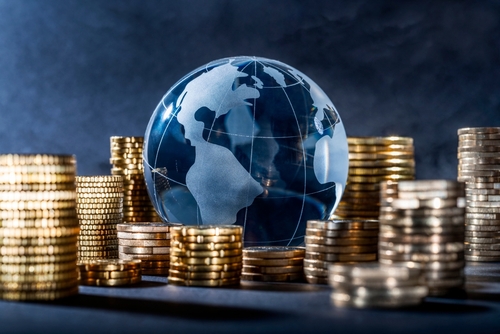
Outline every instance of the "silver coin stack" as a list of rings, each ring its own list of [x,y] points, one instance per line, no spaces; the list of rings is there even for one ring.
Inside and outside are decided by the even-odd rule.
[[[428,289],[421,275],[421,269],[417,268],[410,268],[404,265],[382,265],[378,263],[364,263],[362,264],[333,264],[329,266],[329,274],[328,279],[329,285],[333,287],[331,298],[333,304],[339,307],[372,308],[385,308],[408,307],[420,304],[428,294]]]
[[[381,184],[381,197],[383,198],[380,216],[379,251],[379,262],[385,264],[393,264],[400,263],[410,266],[423,268],[430,295],[442,295],[463,288],[465,278],[464,273],[464,208],[465,204],[463,183],[451,180],[418,180],[414,181],[404,181]]]
[[[485,128],[463,128],[458,130],[458,180],[465,182],[466,205],[465,260],[470,261],[479,261],[483,262],[494,261],[500,261],[500,127],[487,127]]]
[[[328,266],[333,263],[342,262],[361,262],[376,261],[379,225],[378,220],[367,220],[358,219],[354,220],[309,220],[307,223],[305,241],[306,250],[304,261],[304,272],[308,283],[315,284],[328,284]]]

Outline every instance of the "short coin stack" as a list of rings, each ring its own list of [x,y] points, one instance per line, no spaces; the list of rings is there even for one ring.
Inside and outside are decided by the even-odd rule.
[[[389,137],[348,137],[349,153],[349,171],[346,188],[338,207],[334,213],[333,218],[346,219],[356,218],[369,219],[378,219],[380,204],[380,193],[379,182],[386,180],[414,180],[415,170],[413,138],[392,136]]]
[[[123,223],[144,222],[161,222],[160,218],[157,214],[150,200],[147,190],[143,173],[143,161],[142,157],[143,147],[143,137],[129,137],[113,136],[110,138],[111,152],[110,162],[113,166],[110,174],[123,176],[123,189],[124,197],[123,208]]]
[[[458,180],[466,182],[466,205],[465,260],[470,261],[500,261],[500,127],[488,127],[484,128],[463,128],[458,130],[459,143],[458,148]]]
[[[304,272],[309,283],[316,284],[328,284],[328,266],[333,263],[342,262],[364,262],[375,261],[377,257],[377,250],[379,226],[378,220],[372,220],[355,219],[351,220],[309,220],[307,223],[305,241],[306,249],[304,263]]]
[[[78,277],[80,285],[99,286],[120,286],[134,284],[141,282],[141,260],[130,260],[108,259],[106,260],[93,260],[78,264]]]
[[[424,281],[421,276],[421,270],[417,268],[409,268],[403,265],[392,265],[388,266],[377,263],[368,263],[364,264],[334,264],[329,267],[329,283],[333,288],[331,295],[332,302],[335,306],[342,307],[369,308],[393,308],[414,306],[420,304],[428,294],[428,289]]]
[[[80,233],[78,239],[78,261],[84,261],[98,259],[110,259],[118,257],[117,224],[122,222],[123,216],[123,182],[121,176],[101,175],[103,176],[76,176],[77,205],[77,210],[80,227]]]
[[[186,286],[201,286],[210,287],[234,285],[239,285],[242,263],[242,227],[233,225],[202,225],[196,226],[173,227],[171,231],[171,261],[168,282],[170,284]]]
[[[77,238],[79,230],[76,209],[75,175],[76,171],[76,159],[73,155],[21,154],[0,154],[0,298],[14,300],[51,300],[73,295],[78,293],[77,269]]]
[[[392,200],[385,206],[381,207],[379,240],[379,261],[384,264],[394,264],[399,263],[411,266],[419,266],[423,268],[423,272],[431,295],[442,295],[463,287],[464,281],[464,191],[463,183],[451,180],[417,180],[415,181],[401,181],[388,187],[382,183],[382,189],[390,189]],[[384,193],[380,195],[385,198]]]
[[[258,246],[254,247],[248,247],[243,249],[243,264],[241,280],[248,281],[276,282],[299,281],[304,281],[303,262],[305,253],[305,249],[301,247],[273,246]]]
[[[119,254],[119,258],[123,260],[141,260],[142,275],[150,275],[167,276],[170,264],[171,229],[175,226],[179,226],[179,224],[152,222],[145,222],[141,223],[122,223],[117,226],[118,232]]]

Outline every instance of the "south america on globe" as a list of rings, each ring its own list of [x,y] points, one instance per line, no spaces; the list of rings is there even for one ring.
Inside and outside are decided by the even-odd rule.
[[[303,245],[307,219],[328,219],[339,203],[345,187],[348,171],[348,148],[345,130],[339,114],[330,99],[317,84],[300,71],[279,61],[258,57],[240,56],[213,61],[189,73],[168,90],[155,109],[147,127],[143,152],[144,174],[149,195],[157,212],[165,221],[182,223],[186,225],[242,225],[244,246],[271,245]]]

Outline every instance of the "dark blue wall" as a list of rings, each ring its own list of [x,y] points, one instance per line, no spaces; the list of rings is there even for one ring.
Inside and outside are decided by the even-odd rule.
[[[304,72],[319,84],[336,105],[350,136],[382,136],[393,134],[413,137],[415,141],[418,178],[456,178],[457,128],[472,126],[500,126],[500,1],[401,1],[355,0],[342,1],[264,0],[241,1],[219,0],[160,1],[0,0],[0,153],[29,153],[40,152],[77,154],[79,175],[109,174],[109,136],[142,136],[153,110],[165,92],[183,75],[212,60],[233,55],[256,55],[280,60]]]

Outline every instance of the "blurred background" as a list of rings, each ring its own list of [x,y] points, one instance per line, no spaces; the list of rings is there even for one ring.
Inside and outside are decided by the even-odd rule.
[[[327,93],[341,115],[348,136],[378,136],[397,135],[413,137],[415,143],[417,178],[457,178],[457,128],[500,125],[500,1],[393,1],[371,0],[322,1],[284,0],[185,0],[142,1],[128,0],[0,0],[0,153],[69,153],[77,155],[78,175],[110,174],[110,136],[143,136],[152,113],[161,98],[174,83],[190,71],[212,60],[237,55],[260,56],[282,61],[308,75]]]

